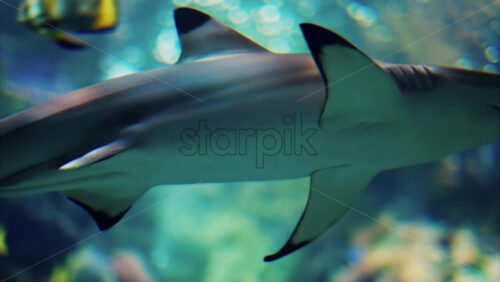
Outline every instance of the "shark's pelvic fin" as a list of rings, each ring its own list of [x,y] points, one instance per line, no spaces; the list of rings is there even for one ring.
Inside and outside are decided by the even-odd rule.
[[[322,128],[335,130],[358,124],[374,124],[389,119],[392,112],[387,110],[395,107],[401,98],[401,93],[396,83],[383,68],[357,48],[339,35],[322,27],[312,24],[301,24],[301,28],[310,50],[323,78],[327,91],[327,100],[324,107],[320,122]]]
[[[304,246],[321,235],[341,217],[351,206],[360,193],[364,190],[376,173],[369,169],[349,166],[343,166],[324,169],[314,172],[311,176],[309,196],[307,204],[301,218],[287,242],[277,253],[264,257],[264,261],[272,261],[284,256]]]
[[[129,148],[126,142],[116,141],[101,147],[95,149],[87,153],[79,158],[73,160],[59,167],[59,170],[67,170],[81,168],[98,162],[109,158]]]
[[[91,187],[84,187],[75,189],[67,190],[62,193],[71,200],[88,212],[97,224],[100,230],[105,230],[110,228],[121,220],[121,219],[134,203],[139,198],[152,186],[148,185],[144,187],[136,187],[137,183],[132,183],[124,178],[113,173],[108,175],[102,175],[99,182],[90,182]],[[59,168],[61,170],[75,170],[89,166],[112,157],[130,148],[131,140],[119,139],[118,140],[93,150],[78,158],[67,163]],[[132,136],[133,131],[129,130],[128,138]],[[116,171],[119,175],[122,171]]]
[[[78,200],[74,197],[68,195],[67,198],[81,207],[89,213],[96,223],[99,229],[103,231],[109,229],[121,220],[126,213],[130,208],[131,206],[116,214],[111,214],[101,210],[96,210],[90,206],[85,203]],[[63,194],[72,194],[67,192],[66,192]]]
[[[181,63],[207,58],[212,56],[225,55],[254,52],[269,52],[265,48],[256,43],[233,29],[215,20],[210,16],[200,11],[190,8],[177,8],[174,13],[175,21],[181,44],[182,52],[178,62]]]
[[[128,191],[109,191],[109,187],[101,187],[93,189],[81,189],[64,191],[63,194],[78,205],[87,211],[92,217],[97,224],[100,230],[105,230],[110,228],[120,221],[120,220],[130,208],[133,204],[147,189],[143,190],[136,190],[128,189]],[[116,187],[117,190],[127,190],[126,184],[122,187]]]

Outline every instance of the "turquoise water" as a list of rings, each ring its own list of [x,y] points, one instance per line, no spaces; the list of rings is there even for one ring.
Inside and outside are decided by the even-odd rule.
[[[280,248],[293,229],[303,209],[308,189],[292,180],[285,181],[157,187],[151,190],[134,205],[122,222],[107,232],[99,232],[91,218],[81,209],[56,193],[0,200],[0,278],[9,281],[361,281],[444,281],[500,281],[499,190],[500,146],[498,142],[432,163],[383,173],[373,181],[351,211],[323,236],[303,249],[273,263],[263,263],[262,258]],[[0,110],[5,115],[33,103],[39,103],[52,97],[120,75],[175,63],[180,53],[178,40],[173,21],[173,11],[176,5],[199,8],[275,52],[308,52],[298,25],[304,22],[320,24],[343,35],[370,56],[392,62],[447,65],[494,72],[500,72],[500,1],[436,1],[426,0],[404,1],[322,1],[314,0],[274,1],[202,0],[196,1],[120,1],[120,22],[115,30],[96,34],[77,34],[94,46],[76,51],[62,49],[45,37],[16,22],[16,9],[21,1],[2,1],[0,5],[0,78],[2,97]]]

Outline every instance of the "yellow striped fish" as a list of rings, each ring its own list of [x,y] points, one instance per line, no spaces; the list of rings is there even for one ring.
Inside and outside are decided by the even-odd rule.
[[[56,42],[60,46],[71,49],[80,48],[86,45],[86,43],[67,33],[70,32],[96,32],[109,30],[114,28],[119,20],[117,0],[25,0],[21,5],[19,10],[18,21],[24,23],[37,33],[46,35]]]

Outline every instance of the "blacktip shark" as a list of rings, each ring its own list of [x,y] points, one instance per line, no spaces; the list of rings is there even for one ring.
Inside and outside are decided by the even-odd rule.
[[[0,196],[11,197],[58,190],[89,212],[102,230],[107,229],[117,223],[137,199],[152,187],[161,184],[206,183],[245,181],[263,181],[310,177],[310,191],[306,207],[292,235],[279,251],[266,257],[264,261],[272,261],[293,252],[318,237],[337,221],[379,172],[440,159],[447,155],[492,142],[500,138],[500,76],[483,72],[435,66],[388,64],[373,60],[338,34],[313,24],[302,24],[301,28],[311,54],[275,54],[201,12],[187,7],[175,10],[176,26],[181,40],[182,54],[177,65],[119,77],[69,93],[0,120]]]

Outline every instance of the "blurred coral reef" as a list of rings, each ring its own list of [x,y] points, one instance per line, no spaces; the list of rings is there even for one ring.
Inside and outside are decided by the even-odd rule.
[[[384,215],[379,217],[374,225],[359,230],[352,239],[350,251],[353,255],[347,266],[337,269],[332,275],[332,281],[449,281],[500,281],[500,254],[494,251],[495,238],[485,238],[468,228],[449,230],[444,226],[437,223],[422,221],[411,223],[399,221],[388,215]]]

